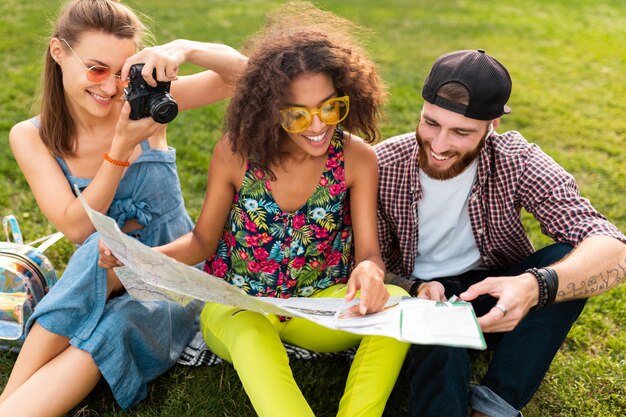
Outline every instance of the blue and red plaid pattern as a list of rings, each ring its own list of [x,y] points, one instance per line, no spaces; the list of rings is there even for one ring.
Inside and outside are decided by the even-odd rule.
[[[501,135],[493,133],[487,140],[484,148],[479,155],[477,178],[471,190],[469,200],[469,216],[477,246],[482,258],[482,266],[492,270],[513,265],[532,253],[534,249],[523,227],[520,214],[522,207],[540,222],[542,232],[557,242],[568,243],[576,247],[584,238],[596,235],[608,235],[626,243],[626,237],[591,205],[589,201],[581,196],[574,178],[536,145],[528,143],[519,132],[510,131]],[[379,172],[378,222],[381,250],[388,271],[407,277],[411,275],[417,253],[419,233],[418,202],[421,197],[417,161],[418,147],[414,132],[387,139],[374,147],[378,158]]]

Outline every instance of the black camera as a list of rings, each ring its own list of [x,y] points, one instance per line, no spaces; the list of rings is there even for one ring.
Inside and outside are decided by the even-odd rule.
[[[150,116],[155,121],[162,124],[170,123],[178,114],[178,106],[176,102],[169,93],[171,82],[165,82],[157,81],[157,85],[153,87],[147,84],[141,74],[144,64],[135,64],[130,67],[128,87],[125,89],[126,99],[130,103],[131,110],[129,119],[136,120]],[[153,72],[153,77],[156,81],[156,68]]]

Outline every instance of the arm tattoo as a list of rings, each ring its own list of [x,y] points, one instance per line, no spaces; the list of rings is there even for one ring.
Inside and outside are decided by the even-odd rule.
[[[615,267],[606,271],[591,276],[585,280],[581,281],[578,285],[575,283],[571,283],[567,285],[566,289],[558,291],[556,299],[559,301],[563,301],[569,299],[589,297],[597,293],[602,293],[609,289],[614,287],[625,281],[626,281],[626,258],[623,261],[618,263]]]

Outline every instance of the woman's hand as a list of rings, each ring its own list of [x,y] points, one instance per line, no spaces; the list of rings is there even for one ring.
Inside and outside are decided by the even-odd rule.
[[[156,71],[156,80],[164,82],[171,82],[170,93],[177,102],[180,111],[201,107],[225,98],[231,96],[237,81],[247,66],[247,58],[232,47],[221,44],[195,41],[184,39],[178,39],[166,44],[147,48],[128,58],[122,69],[121,75],[122,79],[126,79],[130,71],[130,67],[135,64],[143,63],[142,76],[149,85],[156,86],[156,81],[152,73]],[[178,76],[179,68],[183,63],[189,63],[205,70],[190,75]]]
[[[184,47],[185,43],[179,40],[175,40],[166,44],[145,48],[127,59],[122,69],[121,75],[122,79],[127,79],[132,65],[140,63],[144,64],[141,74],[145,81],[151,86],[156,87],[157,81],[174,81],[178,79],[179,66],[186,61],[188,49]],[[153,79],[153,69],[156,69],[156,76],[157,80]]]
[[[130,112],[130,104],[126,101],[122,108],[116,127],[115,136],[109,154],[112,158],[126,161],[136,146],[144,140],[165,131],[166,125],[155,122],[151,117],[147,117],[137,120],[132,120],[129,118]]]
[[[362,315],[381,311],[388,300],[390,296],[383,282],[384,272],[376,263],[369,261],[361,261],[352,272],[347,284],[348,290],[345,298],[348,302],[355,298],[357,291],[361,291],[360,298],[360,302],[357,306],[353,306],[350,310],[354,313],[358,313]]]
[[[98,266],[105,269],[110,269],[115,267],[124,266],[111,252],[104,244],[101,238],[98,242],[98,249],[99,255]]]

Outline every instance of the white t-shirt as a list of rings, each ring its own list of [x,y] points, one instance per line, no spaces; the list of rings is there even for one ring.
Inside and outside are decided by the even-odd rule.
[[[470,194],[476,175],[478,163],[477,159],[463,172],[450,180],[434,180],[419,169],[419,175],[422,197],[418,203],[419,231],[418,251],[412,276],[426,280],[430,279],[457,275],[479,267],[481,263],[480,253],[476,245],[471,226],[468,209],[468,202]]]

